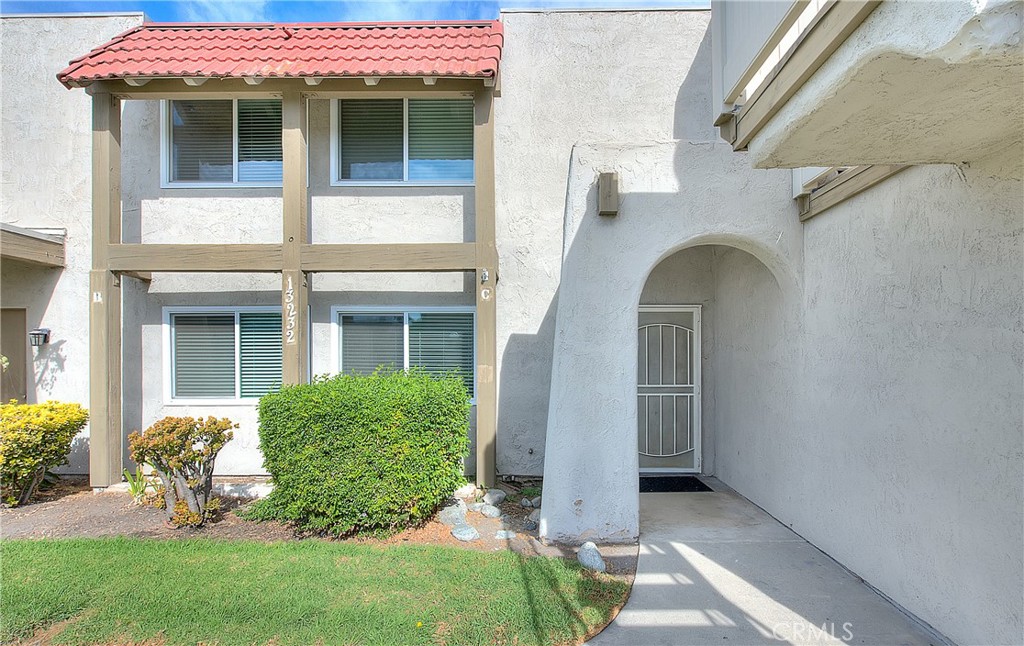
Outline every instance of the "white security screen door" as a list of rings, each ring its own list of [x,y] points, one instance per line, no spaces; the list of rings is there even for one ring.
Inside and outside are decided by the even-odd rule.
[[[639,311],[637,400],[638,444],[640,469],[642,473],[692,473],[700,470],[700,306],[641,306]]]

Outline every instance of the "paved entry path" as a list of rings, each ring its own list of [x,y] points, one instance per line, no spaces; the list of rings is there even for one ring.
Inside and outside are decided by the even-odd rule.
[[[813,546],[742,497],[713,480],[708,481],[716,492],[698,493],[641,494],[640,552],[635,583],[629,601],[615,620],[589,643],[594,645],[641,646],[699,644],[836,644],[920,645],[944,643]]]

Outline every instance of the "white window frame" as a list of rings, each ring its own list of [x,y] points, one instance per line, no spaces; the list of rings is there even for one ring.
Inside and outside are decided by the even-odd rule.
[[[238,98],[215,98],[207,99],[197,98],[188,100],[232,100],[232,182],[224,182],[172,181],[171,176],[171,158],[172,126],[170,116],[170,99],[160,101],[161,134],[160,139],[161,189],[246,188],[283,188],[283,181],[271,182],[238,181],[238,149],[239,145],[238,134]],[[243,97],[243,100],[253,99],[258,100],[262,99],[281,100],[280,97],[268,96]],[[308,122],[308,100],[307,102],[307,124]],[[282,147],[283,145],[283,127],[282,129]]]
[[[239,314],[258,312],[262,313],[271,312],[281,314],[281,306],[168,306],[163,308],[163,368],[162,372],[163,382],[163,402],[165,406],[255,406],[260,398],[241,398],[240,326]],[[173,396],[173,380],[174,360],[171,339],[172,317],[176,314],[234,314],[235,384],[235,398],[177,398]]]
[[[474,134],[474,177],[469,180],[416,181],[400,180],[348,180],[340,179],[340,156],[341,152],[339,120],[340,116],[339,101],[359,99],[403,99],[403,177],[408,178],[409,147],[408,116],[409,99],[474,99],[473,93],[430,93],[417,93],[413,96],[389,93],[358,94],[354,93],[330,99],[330,178],[332,187],[355,187],[378,186],[401,187],[475,187],[476,153],[475,130]]]
[[[471,405],[476,405],[476,394],[478,385],[477,370],[477,321],[476,308],[471,306],[343,306],[331,306],[331,375],[342,374],[342,327],[340,319],[342,315],[356,315],[369,313],[403,315],[403,370],[409,370],[409,313],[472,313],[473,331],[473,396],[470,401]]]

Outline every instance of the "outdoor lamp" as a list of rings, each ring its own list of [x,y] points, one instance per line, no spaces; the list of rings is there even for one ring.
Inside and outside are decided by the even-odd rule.
[[[50,334],[50,329],[46,328],[34,328],[29,333],[30,346],[34,347],[38,347],[48,343]]]

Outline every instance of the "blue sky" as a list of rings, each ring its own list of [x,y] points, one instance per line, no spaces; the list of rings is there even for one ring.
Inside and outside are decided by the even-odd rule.
[[[490,19],[497,17],[499,8],[632,7],[707,7],[707,0],[395,0],[100,0],[0,0],[0,14],[39,13],[142,11],[153,21],[218,22],[298,22]]]

